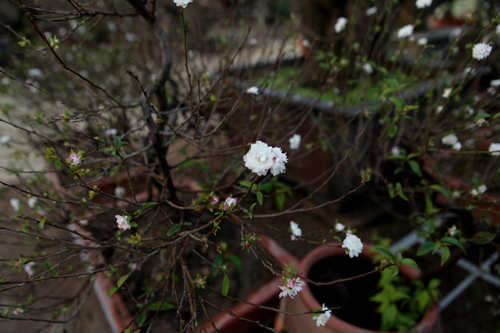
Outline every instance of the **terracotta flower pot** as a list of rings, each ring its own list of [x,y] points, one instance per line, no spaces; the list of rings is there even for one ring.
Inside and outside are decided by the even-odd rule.
[[[341,319],[334,314],[340,310],[332,310],[332,314],[325,327],[317,327],[315,322],[310,315],[294,316],[279,316],[276,321],[275,328],[279,330],[286,329],[292,332],[326,332],[349,333],[360,333],[377,332],[377,331],[359,327]],[[358,258],[348,258],[345,253],[344,249],[336,247],[321,246],[308,253],[301,262],[298,270],[301,276],[310,277],[310,272],[316,268],[319,262],[333,258],[343,260],[345,259],[345,268],[351,268],[362,261],[366,267],[362,268],[367,272],[370,270],[371,260],[375,254],[370,253],[370,245],[365,244],[364,249]],[[289,312],[298,313],[310,311],[317,307],[321,308],[321,305],[316,296],[321,296],[326,297],[326,292],[320,287],[314,286],[306,282],[306,285],[302,291],[298,293],[295,299],[285,298],[282,299],[280,308]],[[439,313],[438,305],[433,305],[418,324],[413,328],[422,333],[437,333],[443,331]],[[400,274],[412,280],[418,278],[420,274],[417,270],[409,266],[400,266]],[[369,313],[352,311],[352,315],[362,323]],[[366,278],[370,276],[375,280],[375,286],[378,280],[378,274],[373,274],[357,279],[356,279],[361,285],[365,284]],[[342,284],[336,284],[341,293],[344,292]],[[361,294],[359,295],[365,299],[371,295]],[[339,306],[342,307],[342,302],[339,302]],[[351,261],[353,265],[348,265]],[[313,294],[313,288],[316,295]]]

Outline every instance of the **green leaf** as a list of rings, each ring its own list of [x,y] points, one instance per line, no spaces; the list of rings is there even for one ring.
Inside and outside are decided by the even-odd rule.
[[[48,219],[44,218],[39,222],[39,225],[40,229],[43,229],[44,225],[47,220]]]
[[[252,182],[248,181],[240,181],[239,184],[245,187],[250,187],[252,184]]]
[[[450,251],[448,246],[442,245],[441,248],[442,252],[441,257],[441,265],[442,265],[449,259],[450,255]]]
[[[241,271],[243,270],[242,262],[240,258],[233,254],[228,254],[228,258],[236,267],[238,269]]]
[[[147,314],[143,313],[140,315],[139,316],[137,320],[137,324],[139,327],[143,326],[146,320],[146,315]]]
[[[174,225],[167,233],[167,236],[170,236],[177,232],[180,229],[181,225],[179,224]]]
[[[114,139],[115,150],[119,150],[119,149],[121,146],[121,138],[117,136]]]
[[[420,270],[417,264],[413,259],[409,258],[405,258],[401,260],[400,263],[406,265],[416,268],[420,271]]]
[[[120,288],[117,287],[113,287],[115,288],[111,288],[108,292],[108,297],[109,297],[113,294]]]
[[[187,161],[186,161],[182,163],[175,169],[180,170],[182,169],[196,164],[193,160],[189,160]]]
[[[375,246],[371,247],[372,250],[377,252],[390,258],[395,259],[394,255],[388,250],[383,247],[379,246]]]
[[[395,124],[396,125],[392,125],[388,130],[388,134],[390,138],[392,138],[396,135],[398,130],[398,126]]]
[[[492,241],[493,241],[496,236],[495,234],[488,232],[478,232],[469,240],[473,242],[476,244],[486,244],[491,242]]]
[[[441,242],[444,242],[452,244],[458,247],[466,254],[466,253],[465,249],[463,245],[460,241],[455,238],[451,237],[443,237],[441,240]]]
[[[228,294],[229,288],[229,279],[227,275],[224,275],[222,287],[222,295],[225,296]]]
[[[263,197],[261,192],[259,191],[256,192],[257,198],[257,200],[260,206],[261,205],[263,204]]]
[[[486,113],[480,113],[476,115],[475,119],[476,123],[478,120],[490,117],[490,114]]]
[[[117,287],[121,287],[125,281],[126,281],[129,276],[129,274],[123,276],[118,280],[117,285]]]
[[[204,164],[200,164],[198,165],[199,167],[202,171],[203,172],[207,174],[209,173],[209,171],[208,167]]]
[[[428,239],[424,242],[426,243],[421,244],[417,252],[417,256],[425,255],[426,254],[432,251],[432,250],[434,246],[435,242],[430,239]]]
[[[150,303],[152,304],[148,305],[147,310],[152,311],[158,311],[156,310],[164,311],[168,310],[176,308],[175,307],[175,305],[168,303],[166,303],[164,302],[160,310],[160,307],[161,303],[159,300],[158,302]]]
[[[223,261],[223,256],[220,254],[218,254],[214,259],[213,263],[214,265],[211,269],[211,273],[214,277],[215,276],[219,273],[219,271],[218,267],[222,265]]]
[[[393,96],[387,98],[394,103],[397,109],[403,109],[404,105],[404,100],[397,98]]]
[[[415,172],[417,175],[422,176],[422,173],[419,164],[414,160],[409,160],[408,163],[413,172]]]
[[[451,195],[451,191],[447,190],[441,186],[439,185],[433,184],[435,185],[431,185],[430,188],[436,191],[438,191],[444,195],[445,197],[449,199]]]
[[[284,205],[286,198],[284,193],[278,193],[276,196],[276,203],[280,211],[282,211],[284,209]]]
[[[141,212],[146,209],[150,207],[159,204],[156,202],[151,202],[144,204],[140,209]]]
[[[399,273],[399,268],[396,266],[394,266],[395,268],[393,273],[392,276],[397,276]]]

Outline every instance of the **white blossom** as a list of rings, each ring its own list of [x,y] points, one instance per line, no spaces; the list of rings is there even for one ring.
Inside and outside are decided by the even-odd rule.
[[[249,94],[256,95],[260,94],[259,93],[259,89],[257,87],[253,86],[249,88],[248,88],[246,92]]]
[[[361,241],[358,237],[353,234],[348,232],[344,241],[342,247],[346,249],[346,253],[351,257],[349,258],[357,257],[362,252],[363,246],[362,242]]]
[[[478,191],[482,194],[486,192],[487,190],[487,189],[486,185],[483,184],[478,187]]]
[[[128,220],[127,217],[118,215],[115,215],[116,220],[118,228],[119,228],[125,231],[126,230],[131,228],[131,225],[130,225]]]
[[[478,190],[476,189],[472,189],[470,192],[473,197],[478,196],[479,194]]]
[[[335,225],[335,230],[339,232],[341,232],[345,229],[345,225],[344,225],[341,223],[337,222]]]
[[[114,193],[116,197],[121,198],[125,197],[126,193],[126,189],[125,188],[121,186],[117,186],[114,190]]]
[[[288,161],[286,154],[282,152],[281,148],[277,147],[273,147],[272,149],[273,153],[273,162],[272,166],[270,170],[273,176],[276,176],[286,171],[286,167],[285,165]]]
[[[292,221],[290,223],[290,227],[292,235],[291,236],[291,240],[293,241],[297,239],[297,237],[301,237],[302,235],[302,231],[298,224]]]
[[[2,145],[6,145],[10,140],[10,136],[6,135],[4,135],[0,137],[0,144]]]
[[[432,2],[432,0],[416,0],[416,7],[419,9],[431,6]]]
[[[476,124],[479,128],[480,127],[485,123],[487,122],[484,118],[482,118],[480,119],[476,122]]]
[[[452,146],[458,142],[458,138],[453,134],[449,134],[442,138],[441,141],[443,144]]]
[[[377,7],[372,7],[366,10],[366,15],[369,16],[370,16],[376,13],[377,11]]]
[[[113,128],[108,128],[110,129],[106,129],[105,132],[106,135],[115,136],[116,136],[118,132],[117,130]]]
[[[482,60],[489,56],[492,50],[492,46],[490,46],[485,43],[479,43],[474,45],[472,52],[472,56],[473,58],[478,60]]]
[[[437,113],[441,113],[443,111],[444,107],[442,106],[438,106],[437,109]]]
[[[492,87],[496,87],[500,86],[500,79],[496,79],[498,80],[493,80],[490,82],[490,86]]]
[[[373,73],[373,69],[371,65],[369,63],[365,63],[364,65],[363,63],[363,70],[369,75],[371,75]]]
[[[38,200],[38,198],[33,196],[29,198],[27,202],[29,207],[32,208],[34,208]]]
[[[391,155],[399,155],[400,153],[400,148],[396,146],[394,146],[391,150]]]
[[[420,37],[417,41],[417,44],[420,45],[427,45],[428,41],[428,39],[424,37],[423,37],[421,39]]]
[[[410,24],[399,29],[398,34],[397,32],[397,37],[401,39],[401,38],[405,38],[411,36],[413,33],[414,26]]]
[[[301,141],[301,136],[298,134],[294,134],[289,140],[290,145],[290,149],[294,150],[299,148]]]
[[[233,207],[237,204],[238,198],[227,197],[225,201],[223,207],[224,212],[226,209],[231,207],[232,205]]]
[[[249,40],[249,44],[252,46],[257,45],[258,41],[257,38],[250,38]]]
[[[192,0],[173,0],[176,5],[181,7],[186,8],[186,6],[190,3],[194,1]]]
[[[43,76],[43,72],[39,69],[37,68],[33,68],[28,70],[28,75],[32,77],[41,77]]]
[[[446,88],[443,93],[442,96],[444,98],[448,98],[450,96],[452,89],[453,88]]]
[[[269,169],[273,166],[273,162],[274,156],[273,149],[265,143],[261,141],[257,141],[256,143],[252,144],[249,151],[243,158],[245,162],[245,167],[249,168],[253,172],[260,176],[266,175]]]
[[[452,227],[448,229],[448,231],[450,235],[451,237],[452,235],[452,237],[456,235],[457,231],[457,229],[456,225],[453,225]]]
[[[35,263],[33,262],[29,262],[25,264],[24,267],[25,272],[30,276],[34,275],[33,265],[34,267]]]
[[[347,19],[344,17],[339,17],[335,25],[335,29],[336,33],[339,33],[345,29],[347,23]]]
[[[491,154],[493,156],[500,156],[500,143],[491,143],[488,150]]]
[[[316,322],[317,327],[324,326],[325,326],[328,321],[330,318],[331,314],[331,310],[323,304],[322,306],[322,310],[325,311],[324,313],[316,315],[313,318]]]
[[[301,291],[305,285],[304,281],[300,281],[300,278],[288,278],[285,285],[283,286],[279,286],[279,288],[283,291],[279,294],[279,298],[289,296],[293,299],[297,294],[297,293]]]
[[[460,192],[457,190],[455,190],[452,194],[452,198],[456,198],[455,199],[460,197]]]
[[[460,151],[462,147],[461,143],[459,142],[456,143],[452,146],[453,150],[458,151]]]
[[[10,201],[10,203],[14,210],[17,212],[20,210],[20,200],[16,198],[11,198]]]
[[[89,225],[88,224],[88,220],[87,219],[83,219],[78,222],[83,226]]]

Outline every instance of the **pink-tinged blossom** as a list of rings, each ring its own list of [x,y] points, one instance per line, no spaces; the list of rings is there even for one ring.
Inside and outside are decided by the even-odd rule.
[[[482,60],[488,57],[492,51],[492,47],[485,43],[479,43],[474,45],[472,52],[472,56],[473,58],[478,60]]]
[[[300,281],[300,278],[290,278],[292,279],[287,279],[286,285],[278,287],[283,291],[279,294],[279,298],[289,296],[293,299],[297,294],[297,293],[301,291],[305,285],[304,281]]]
[[[290,223],[290,229],[292,234],[291,236],[291,240],[293,241],[297,239],[297,237],[301,237],[302,235],[302,231],[298,224],[292,221]]]
[[[211,199],[211,203],[214,205],[218,205],[219,203],[219,198],[215,196]]]
[[[344,241],[342,247],[346,249],[346,253],[351,257],[349,258],[358,257],[361,252],[362,252],[363,246],[362,242],[361,241],[358,237],[351,233],[347,233]]]
[[[126,217],[118,215],[115,215],[116,220],[118,228],[119,228],[125,231],[126,230],[131,228],[131,224],[130,226],[128,219]]]
[[[80,165],[81,163],[80,156],[76,154],[72,154],[69,156],[70,162],[71,160],[71,165]]]
[[[33,262],[29,262],[25,264],[24,267],[25,272],[30,276],[34,275],[33,265],[34,267],[35,263]]]
[[[452,237],[456,235],[457,231],[457,229],[456,225],[453,225],[452,227],[448,229],[448,231],[450,235],[451,237],[452,235]]]
[[[236,199],[238,198],[234,198],[228,197],[228,199],[227,197],[223,206],[223,210],[225,211],[226,209],[231,207],[231,205],[235,206],[238,200]]]
[[[325,326],[328,321],[330,318],[331,314],[331,310],[323,304],[322,307],[322,311],[326,311],[324,313],[315,315],[313,318],[316,322],[317,327],[324,326]]]

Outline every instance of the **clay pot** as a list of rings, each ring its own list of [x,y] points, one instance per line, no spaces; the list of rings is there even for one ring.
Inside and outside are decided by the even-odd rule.
[[[317,286],[307,283],[303,290],[294,299],[282,298],[280,308],[293,313],[300,313],[310,311],[317,307],[322,308],[319,299],[323,302],[325,297],[328,299],[331,288],[336,288],[340,296],[350,292],[349,297],[354,298],[359,291],[359,298],[365,299],[376,293],[375,287],[379,278],[379,273],[375,273],[354,280],[362,290],[347,290],[344,283],[327,286]],[[360,270],[357,274],[370,271],[373,267],[371,260],[375,254],[370,253],[370,245],[365,244],[363,251],[358,258],[349,258],[346,254],[344,249],[337,247],[321,246],[308,253],[301,262],[298,272],[302,276],[317,279],[310,274],[318,271],[318,266],[330,260],[340,260],[343,264],[339,271],[350,270]],[[370,329],[359,327],[337,317],[335,313],[339,313],[340,310],[332,310],[332,314],[325,327],[317,328],[316,323],[310,315],[294,316],[278,316],[274,327],[279,331],[286,329],[291,332],[320,332],[353,333],[375,333],[377,328]],[[443,331],[438,306],[434,304],[414,329],[420,333],[437,333]],[[411,280],[418,278],[420,274],[416,269],[409,266],[400,266],[400,274]],[[355,320],[360,320],[360,325],[364,325],[363,320],[369,316],[368,309],[356,311],[348,310]],[[343,300],[339,300],[338,305],[342,308],[348,307]],[[328,276],[327,281],[335,280]],[[373,289],[372,295],[369,294],[369,289]],[[359,269],[355,266],[361,266]]]

